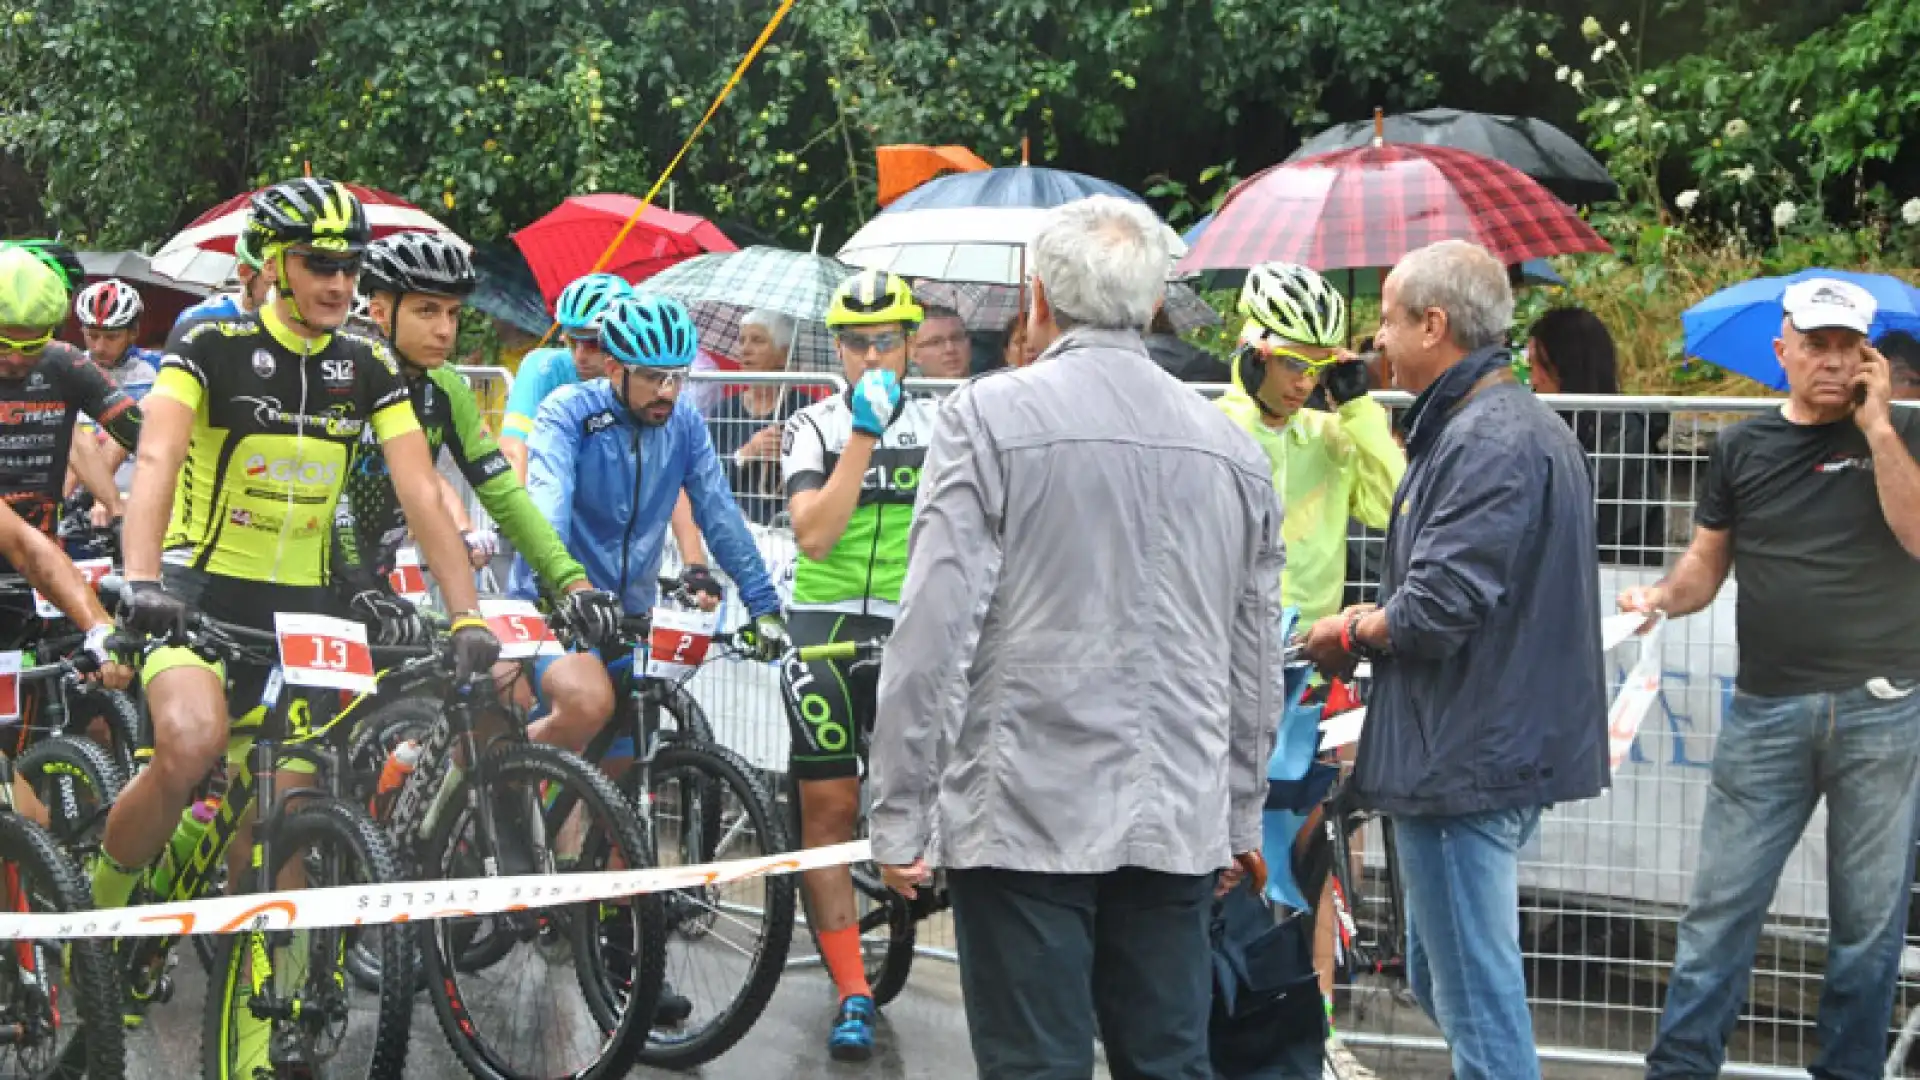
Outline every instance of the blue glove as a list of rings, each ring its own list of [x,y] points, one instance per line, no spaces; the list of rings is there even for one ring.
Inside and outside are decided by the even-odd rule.
[[[852,388],[852,426],[854,430],[878,438],[882,437],[887,426],[898,412],[902,391],[898,377],[891,370],[875,369],[866,372]]]

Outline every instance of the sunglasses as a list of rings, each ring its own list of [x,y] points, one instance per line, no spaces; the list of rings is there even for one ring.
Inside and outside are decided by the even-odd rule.
[[[358,274],[362,268],[363,258],[360,254],[332,255],[309,251],[295,254],[302,262],[309,273],[319,277],[327,277],[339,275],[353,276]]]
[[[1278,365],[1288,373],[1296,375],[1316,373],[1335,363],[1335,358],[1317,359],[1306,356],[1280,345],[1260,345],[1247,344],[1240,347],[1252,356]]]
[[[658,369],[642,366],[630,366],[626,370],[645,384],[660,390],[670,390],[686,382],[690,371],[686,368]]]
[[[54,338],[54,330],[49,328],[46,332],[36,337],[25,339],[14,339],[0,334],[0,352],[15,353],[24,356],[34,356],[44,351]]]
[[[563,336],[569,344],[579,346],[596,349],[600,348],[601,340],[598,335],[581,333],[564,333]]]
[[[835,335],[836,342],[856,355],[864,355],[872,349],[883,353],[892,351],[904,345],[906,337],[902,331],[887,331],[874,334],[865,334],[853,332],[840,332]]]

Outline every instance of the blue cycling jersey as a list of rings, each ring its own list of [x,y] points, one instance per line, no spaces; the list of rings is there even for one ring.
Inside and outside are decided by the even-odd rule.
[[[190,322],[211,318],[226,318],[237,317],[245,313],[236,294],[227,293],[214,296],[181,312],[174,323],[177,328]]]
[[[699,413],[686,403],[678,404],[665,425],[640,425],[604,378],[559,388],[539,407],[528,443],[527,489],[542,516],[550,522],[595,587],[613,592],[630,615],[650,612],[656,600],[656,581],[678,494],[687,491],[697,523],[720,566],[736,584],[752,616],[778,612],[779,598]],[[516,558],[509,580],[509,593],[524,600],[538,597],[534,577],[523,559]]]
[[[570,350],[565,348],[541,348],[528,353],[523,359],[516,373],[507,399],[502,426],[503,436],[527,441],[540,406],[552,393],[562,387],[577,384],[580,380]]]

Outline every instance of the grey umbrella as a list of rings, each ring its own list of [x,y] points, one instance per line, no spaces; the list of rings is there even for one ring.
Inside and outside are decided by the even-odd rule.
[[[1461,149],[1499,160],[1527,175],[1566,202],[1578,205],[1617,199],[1619,190],[1604,166],[1576,140],[1548,122],[1530,118],[1436,108],[1337,125],[1313,137],[1288,157],[1289,162],[1319,153],[1368,145],[1377,137],[1386,142],[1438,145]]]

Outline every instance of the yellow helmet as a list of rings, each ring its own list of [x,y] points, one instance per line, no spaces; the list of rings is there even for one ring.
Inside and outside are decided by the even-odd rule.
[[[26,248],[8,244],[0,253],[0,324],[8,327],[51,328],[64,322],[67,314],[68,291],[61,275]]]
[[[914,296],[912,289],[903,278],[882,270],[865,270],[846,280],[835,291],[825,319],[828,328],[902,323],[911,330],[923,321],[924,313]]]

